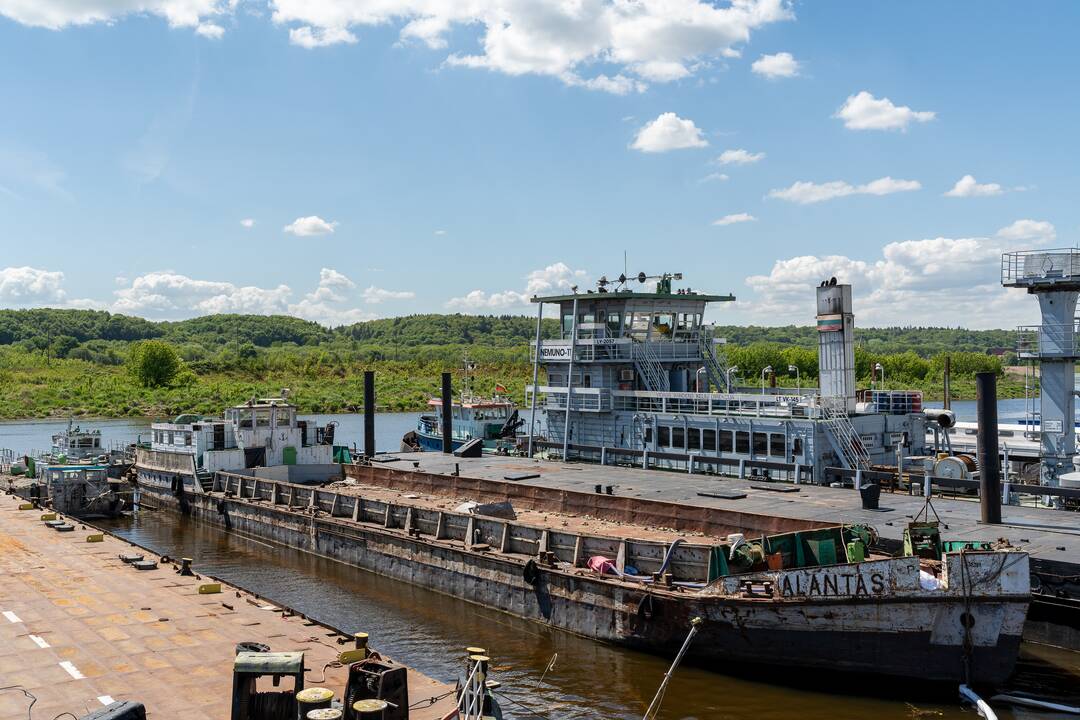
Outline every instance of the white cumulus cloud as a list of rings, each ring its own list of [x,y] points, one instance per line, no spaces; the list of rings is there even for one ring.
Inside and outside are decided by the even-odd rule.
[[[1001,185],[997,183],[993,183],[979,184],[972,175],[967,174],[957,181],[952,189],[943,194],[947,197],[975,197],[1001,195],[1004,191]]]
[[[788,0],[738,0],[722,6],[705,0],[639,0],[632,2],[605,0],[577,0],[573,2],[504,0],[380,0],[270,0],[273,22],[290,27],[290,41],[307,48],[357,41],[354,31],[367,27],[396,26],[401,44],[418,43],[435,50],[447,50],[444,65],[484,69],[516,76],[530,74],[554,77],[566,84],[620,94],[642,90],[647,82],[668,82],[685,78],[717,60],[739,54],[737,47],[747,42],[753,30],[794,17]],[[478,29],[478,47],[451,48],[461,28]],[[616,72],[594,74],[593,68],[604,63]]]
[[[225,31],[223,27],[217,24],[209,22],[202,22],[197,25],[195,30],[196,34],[209,39],[219,39],[223,37],[225,33]]]
[[[999,238],[934,238],[888,243],[876,258],[861,259],[840,255],[804,255],[777,260],[767,275],[752,275],[745,280],[752,293],[738,303],[751,321],[772,324],[810,324],[814,315],[814,288],[823,280],[835,276],[840,282],[853,284],[856,324],[864,326],[960,326],[976,328],[1012,327],[1021,322],[1030,322],[1037,314],[1037,304],[1024,299],[1024,293],[1000,287],[1000,256],[1005,246]]]
[[[371,304],[379,304],[387,300],[404,299],[411,299],[415,297],[415,293],[411,291],[396,291],[380,288],[373,285],[365,289],[362,294],[365,302]]]
[[[849,96],[843,105],[834,116],[844,121],[845,127],[856,130],[898,130],[905,131],[912,122],[925,123],[935,118],[936,113],[932,111],[915,111],[907,106],[897,106],[888,98],[877,98],[867,91],[862,91],[854,95]]]
[[[36,306],[52,304],[63,304],[67,295],[63,289],[64,273],[59,271],[52,271],[26,266],[0,268],[0,304],[12,306]]]
[[[298,218],[283,228],[284,232],[293,234],[299,236],[312,236],[333,233],[338,225],[338,222],[329,222],[317,216],[307,216]]]
[[[745,213],[728,214],[712,222],[712,225],[717,226],[723,226],[741,223],[756,221],[757,218],[750,214],[743,212]]]
[[[714,161],[720,165],[742,165],[755,163],[765,158],[765,152],[751,153],[744,149],[730,149],[725,151]]]
[[[1012,242],[1026,241],[1036,244],[1044,244],[1056,240],[1056,227],[1048,221],[1038,221],[1030,219],[1020,219],[997,231],[996,236],[1002,239]]]
[[[255,220],[252,218],[245,218],[240,220],[240,225],[245,228],[249,229],[255,226]]]
[[[852,195],[881,195],[918,190],[922,187],[918,181],[897,179],[886,176],[861,185],[853,185],[844,181],[835,181],[820,183],[799,180],[787,188],[770,190],[768,197],[801,204],[811,204]]]
[[[753,72],[769,79],[788,78],[798,76],[800,68],[800,64],[788,51],[770,55],[763,55],[757,60],[753,62],[751,68]]]
[[[665,112],[640,129],[630,147],[633,149],[648,153],[657,153],[680,149],[705,147],[709,144],[703,136],[702,130],[697,127],[692,120],[681,118],[673,112]]]
[[[111,23],[126,16],[139,14],[154,15],[165,19],[171,27],[190,27],[206,37],[215,37],[214,30],[200,29],[200,25],[219,27],[204,20],[231,12],[236,0],[0,0],[0,14],[22,24],[54,30],[60,30],[66,27],[99,23]]]
[[[574,286],[583,287],[589,278],[584,270],[574,270],[564,263],[559,262],[531,272],[525,278],[525,289],[521,291],[511,289],[502,291],[492,292],[479,289],[472,291],[463,296],[452,298],[445,303],[445,308],[466,312],[478,312],[514,309],[522,310],[530,304],[530,298],[536,295],[545,295],[560,292],[570,292]]]

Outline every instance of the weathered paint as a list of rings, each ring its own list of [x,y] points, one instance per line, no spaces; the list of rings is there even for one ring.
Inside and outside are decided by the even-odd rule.
[[[870,562],[864,582],[872,587],[877,573],[886,590],[876,594],[846,593],[845,573],[863,574],[865,568],[849,565],[722,578],[704,590],[656,587],[605,578],[575,566],[573,560],[603,549],[645,565],[659,544],[563,533],[518,523],[387,503],[271,481],[218,477],[236,496],[194,495],[188,498],[190,512],[201,519],[284,544],[589,637],[666,654],[677,651],[690,618],[700,616],[707,620],[689,655],[699,663],[714,667],[733,662],[790,665],[952,681],[962,678],[965,612],[972,616],[972,672],[977,681],[997,682],[1008,676],[1014,666],[1028,600],[1026,554],[1017,552],[968,553],[968,589],[953,581],[960,569],[949,558],[941,591],[922,591],[918,585],[917,560],[907,559]],[[735,589],[740,582],[769,580],[776,590],[788,574],[811,586],[815,571],[821,587],[827,574],[837,593],[810,597],[745,597]],[[523,579],[523,568],[543,548],[570,564],[555,568],[543,567],[535,587]],[[680,546],[684,561],[678,574],[705,571],[695,554],[706,546]],[[463,541],[470,529],[495,552],[470,550]],[[164,506],[179,507],[177,497],[162,495]]]

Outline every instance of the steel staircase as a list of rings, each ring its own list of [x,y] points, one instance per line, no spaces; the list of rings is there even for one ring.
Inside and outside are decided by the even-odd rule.
[[[213,473],[201,468],[196,469],[196,478],[201,488],[204,493],[210,493],[213,488]]]
[[[670,379],[666,371],[655,354],[650,343],[646,342],[634,346],[634,363],[637,371],[648,391],[659,392],[668,392],[670,388]]]
[[[834,402],[824,401],[820,407],[822,422],[831,445],[845,467],[850,470],[868,470],[870,466],[870,457],[847,413],[843,406]]]
[[[729,379],[727,362],[722,357],[717,355],[711,332],[702,332],[699,336],[699,346],[704,363],[707,378],[710,384],[722,392],[730,393],[734,391],[728,383]]]

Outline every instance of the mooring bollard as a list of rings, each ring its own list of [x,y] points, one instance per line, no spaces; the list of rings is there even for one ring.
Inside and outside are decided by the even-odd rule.
[[[298,712],[298,718],[301,720],[306,720],[310,711],[321,709],[330,708],[335,693],[327,688],[315,687],[303,689],[295,694]]]
[[[192,558],[181,558],[181,567],[179,573],[183,576],[191,576],[194,574],[191,568],[192,562]]]
[[[355,702],[352,707],[356,717],[362,720],[381,720],[384,716],[385,712],[389,705],[386,701],[377,699],[366,699]]]

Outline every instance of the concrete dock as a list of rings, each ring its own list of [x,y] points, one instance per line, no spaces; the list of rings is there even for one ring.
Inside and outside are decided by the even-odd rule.
[[[178,575],[171,563],[159,563],[155,569],[139,571],[119,560],[119,554],[137,552],[156,562],[161,558],[106,534],[101,542],[87,542],[87,537],[99,531],[74,522],[74,531],[59,533],[43,524],[40,510],[18,510],[22,500],[6,494],[0,497],[0,687],[20,686],[35,699],[32,716],[50,718],[66,712],[78,717],[118,699],[144,702],[148,717],[193,720],[221,720],[230,716],[234,646],[240,642],[260,642],[274,650],[305,652],[305,687],[328,687],[340,698],[345,688],[348,667],[333,666],[340,653],[353,647],[340,632],[278,608],[268,601],[222,583],[221,594],[198,594],[199,585],[217,580]],[[426,699],[447,695],[453,688],[409,670],[409,702],[423,706]],[[17,688],[0,691],[0,718],[26,717],[32,698]],[[413,720],[433,720],[443,717],[454,705],[450,696],[412,712]],[[373,631],[373,644],[378,649],[377,628],[356,628]]]
[[[740,479],[715,475],[572,462],[568,463],[493,455],[470,459],[430,452],[383,454],[371,465],[402,473],[414,471],[450,477],[458,470],[462,479],[473,478],[502,484],[510,496],[536,495],[530,488],[593,494],[597,485],[612,486],[613,496],[671,503],[692,508],[709,508],[737,515],[775,516],[828,524],[861,523],[874,526],[885,540],[902,541],[905,526],[925,506],[922,496],[882,492],[879,510],[862,510],[860,494],[848,488],[764,482],[760,479]],[[1043,508],[1002,506],[1002,525],[982,525],[978,502],[934,496],[932,504],[945,526],[941,534],[949,540],[995,541],[1004,537],[1013,545],[1027,550],[1034,560],[1080,567],[1080,514]]]

